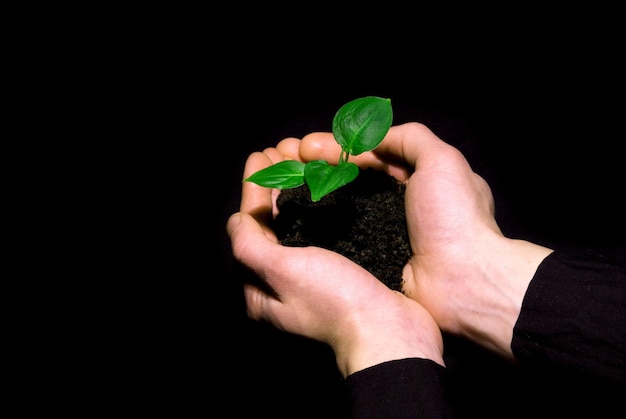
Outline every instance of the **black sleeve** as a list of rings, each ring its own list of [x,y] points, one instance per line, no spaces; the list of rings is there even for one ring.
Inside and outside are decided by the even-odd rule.
[[[348,418],[360,419],[441,418],[454,418],[446,392],[446,368],[430,360],[415,358],[409,358],[386,362],[355,373],[347,377],[345,381],[346,400],[345,411]]]
[[[541,263],[526,292],[519,317],[514,328],[511,348],[519,364],[565,376],[591,386],[604,386],[622,393],[626,387],[626,270],[625,255],[621,252],[609,253],[567,250],[553,252]]]

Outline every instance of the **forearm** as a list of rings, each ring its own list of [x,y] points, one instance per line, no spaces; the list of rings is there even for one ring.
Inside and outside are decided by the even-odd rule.
[[[621,386],[626,385],[626,267],[624,256],[593,253],[555,251],[541,263],[527,291],[512,339],[512,350],[520,364],[550,368],[556,371],[563,370],[578,371],[582,377],[604,381],[618,382]]]

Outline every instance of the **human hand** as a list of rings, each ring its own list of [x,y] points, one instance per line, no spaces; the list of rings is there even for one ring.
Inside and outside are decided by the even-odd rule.
[[[244,294],[249,317],[256,320],[269,322],[281,330],[300,335],[329,344],[335,352],[338,367],[344,377],[352,373],[388,360],[415,357],[430,359],[443,365],[443,345],[440,331],[432,316],[417,302],[389,289],[365,269],[337,253],[317,247],[289,247],[280,245],[269,225],[275,205],[277,191],[244,181],[240,211],[229,218],[227,228],[235,258],[256,273],[266,286],[248,283],[244,284]],[[262,168],[286,158],[299,159],[300,140],[291,138],[281,142],[277,147],[250,154],[244,170],[244,178]]]
[[[502,235],[494,216],[494,200],[489,186],[484,179],[474,172],[465,158],[458,150],[440,139],[424,125],[415,122],[392,127],[383,141],[376,150],[351,157],[352,161],[363,167],[372,167],[384,170],[407,184],[405,195],[405,208],[413,256],[403,272],[403,290],[406,295],[419,302],[432,314],[442,330],[464,336],[508,358],[513,357],[510,347],[513,328],[518,317],[525,292],[539,264],[552,250],[525,241],[508,239]],[[323,158],[334,164],[339,153],[331,133],[312,133],[303,138],[299,145],[297,157],[305,161]]]

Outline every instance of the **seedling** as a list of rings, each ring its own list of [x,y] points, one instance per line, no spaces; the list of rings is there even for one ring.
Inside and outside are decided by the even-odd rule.
[[[306,183],[310,190],[312,202],[316,202],[326,195],[356,179],[359,173],[359,167],[348,160],[350,155],[356,156],[364,152],[374,150],[382,141],[391,126],[392,120],[392,109],[390,99],[370,96],[350,101],[342,106],[333,117],[332,132],[336,141],[342,148],[337,166],[331,165],[325,160],[316,160],[305,163],[294,160],[285,160],[256,172],[244,180],[255,183],[261,186],[282,189],[298,187]]]

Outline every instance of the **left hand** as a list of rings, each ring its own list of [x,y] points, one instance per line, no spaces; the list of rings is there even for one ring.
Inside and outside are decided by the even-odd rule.
[[[229,218],[227,228],[235,258],[256,273],[268,288],[244,283],[244,292],[249,318],[269,322],[281,330],[300,335],[329,344],[335,353],[339,369],[344,377],[352,373],[388,360],[415,357],[430,359],[443,365],[443,342],[438,326],[430,314],[417,302],[388,288],[369,272],[340,254],[317,247],[289,247],[280,245],[269,223],[275,210],[277,191],[244,181],[240,211]],[[251,154],[246,163],[244,178],[261,169],[286,158],[299,160],[299,139],[288,138],[275,147]]]

